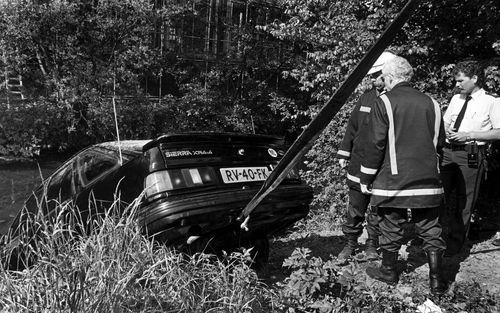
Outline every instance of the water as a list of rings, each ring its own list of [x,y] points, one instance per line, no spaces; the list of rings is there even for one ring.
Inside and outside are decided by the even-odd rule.
[[[34,189],[39,186],[43,178],[49,177],[62,162],[57,161],[46,161],[38,163],[39,162],[16,164],[4,164],[0,165],[0,235],[5,234],[11,221],[21,208],[24,202]]]

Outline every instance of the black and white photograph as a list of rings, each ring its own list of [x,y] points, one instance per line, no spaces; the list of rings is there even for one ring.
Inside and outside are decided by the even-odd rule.
[[[0,313],[72,312],[125,313],[131,312],[228,313],[500,313],[500,1],[494,0],[31,0],[0,0]]]

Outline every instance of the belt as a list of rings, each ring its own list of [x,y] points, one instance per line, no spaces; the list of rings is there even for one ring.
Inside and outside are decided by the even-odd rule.
[[[471,144],[453,144],[446,142],[445,141],[444,147],[449,149],[453,151],[468,151],[470,148]],[[477,145],[478,149],[484,149],[485,145]]]

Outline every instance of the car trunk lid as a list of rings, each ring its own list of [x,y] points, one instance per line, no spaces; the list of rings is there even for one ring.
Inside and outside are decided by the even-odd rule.
[[[261,185],[263,181],[267,178],[284,153],[284,141],[279,137],[264,135],[221,133],[190,133],[186,134],[171,134],[162,136],[146,144],[143,149],[149,159],[149,166],[150,174],[146,180],[146,196],[159,195],[168,192],[167,196],[176,193],[194,192],[200,188],[230,188]]]

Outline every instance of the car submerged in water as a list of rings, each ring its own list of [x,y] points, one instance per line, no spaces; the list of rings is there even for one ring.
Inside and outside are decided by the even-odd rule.
[[[168,245],[192,248],[192,251],[203,250],[209,246],[215,249],[229,249],[237,247],[254,247],[261,262],[266,262],[269,251],[268,237],[289,227],[307,215],[312,197],[312,189],[301,181],[296,169],[291,170],[287,177],[252,213],[247,231],[241,230],[237,219],[242,210],[258,191],[284,153],[284,141],[278,137],[263,135],[227,133],[188,133],[184,134],[167,134],[152,140],[136,140],[96,144],[79,152],[57,169],[27,200],[24,207],[16,217],[10,227],[12,234],[16,234],[25,222],[26,216],[39,214],[43,209],[43,215],[48,216],[62,203],[73,202],[83,220],[90,222],[114,203],[117,196],[123,204],[129,204],[138,198],[140,204],[137,213],[137,220],[145,235]],[[47,201],[40,201],[43,196]]]

